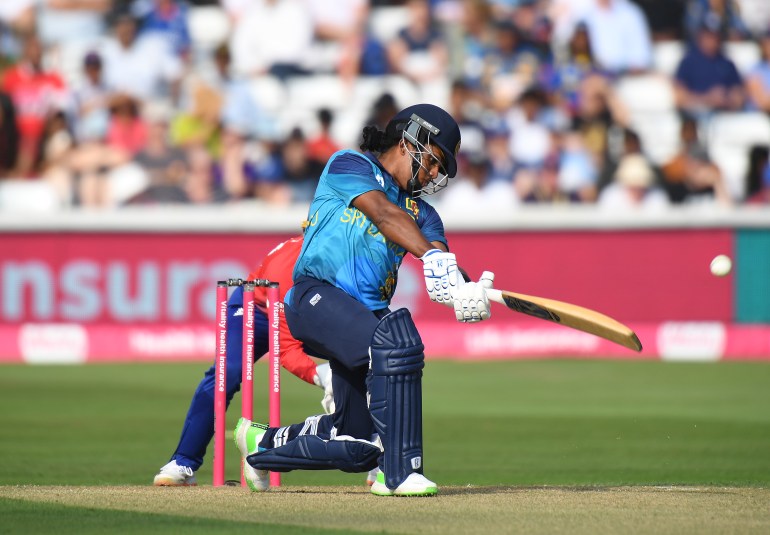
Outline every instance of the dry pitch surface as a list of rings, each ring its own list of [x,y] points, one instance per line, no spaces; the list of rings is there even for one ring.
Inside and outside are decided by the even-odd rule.
[[[158,488],[139,486],[84,487],[47,486],[0,486],[0,497],[96,509],[177,515],[323,529],[325,533],[341,530],[356,532],[463,534],[470,533],[643,533],[770,533],[770,489],[723,487],[602,487],[580,488],[550,487],[442,487],[436,498],[383,498],[372,496],[364,487],[284,487],[256,495],[238,487]]]

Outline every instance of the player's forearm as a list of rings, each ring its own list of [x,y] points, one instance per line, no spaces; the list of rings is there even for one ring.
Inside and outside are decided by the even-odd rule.
[[[314,384],[314,378],[316,374],[316,364],[311,358],[307,356],[298,344],[296,347],[289,348],[285,351],[281,351],[281,365],[288,371],[297,377],[310,384]]]
[[[424,236],[412,218],[407,214],[396,207],[396,211],[394,211],[387,216],[373,222],[380,232],[390,241],[399,245],[417,257],[421,257],[429,250],[434,249],[434,247]]]
[[[356,198],[353,202],[353,206],[359,210],[375,225],[382,235],[390,241],[402,247],[415,256],[421,257],[429,250],[434,248],[426,239],[412,217],[399,207],[388,200],[381,191],[369,191]]]

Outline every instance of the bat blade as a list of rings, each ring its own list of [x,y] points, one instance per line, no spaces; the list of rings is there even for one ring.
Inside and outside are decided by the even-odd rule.
[[[576,305],[551,299],[532,296],[494,289],[487,289],[487,296],[491,300],[504,305],[513,311],[576,329],[600,337],[636,351],[641,351],[642,345],[636,334],[629,328],[616,320],[599,312]]]

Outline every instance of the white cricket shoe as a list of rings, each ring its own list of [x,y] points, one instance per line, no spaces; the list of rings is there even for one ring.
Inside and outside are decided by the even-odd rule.
[[[366,481],[367,486],[371,486],[376,482],[378,473],[380,473],[380,471],[379,467],[374,468],[368,472],[367,476]]]
[[[384,473],[380,471],[377,475],[376,479],[371,488],[371,493],[380,496],[409,496],[413,497],[424,496],[435,496],[438,492],[437,485],[421,474],[413,472],[394,490],[389,489],[385,484],[385,477]]]
[[[159,472],[154,478],[154,486],[196,486],[197,482],[192,468],[185,466],[178,465],[174,459],[161,468]]]
[[[240,452],[242,457],[243,470],[244,476],[248,486],[252,491],[259,492],[268,490],[270,485],[269,480],[269,471],[254,469],[246,460],[247,456],[260,450],[259,443],[269,427],[263,424],[254,423],[244,418],[240,418],[236,427],[234,434],[234,441]]]

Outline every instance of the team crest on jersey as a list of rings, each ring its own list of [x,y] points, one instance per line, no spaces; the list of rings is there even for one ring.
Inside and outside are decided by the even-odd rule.
[[[419,206],[417,202],[413,199],[408,197],[405,202],[405,206],[407,210],[411,211],[415,220],[419,217]]]

